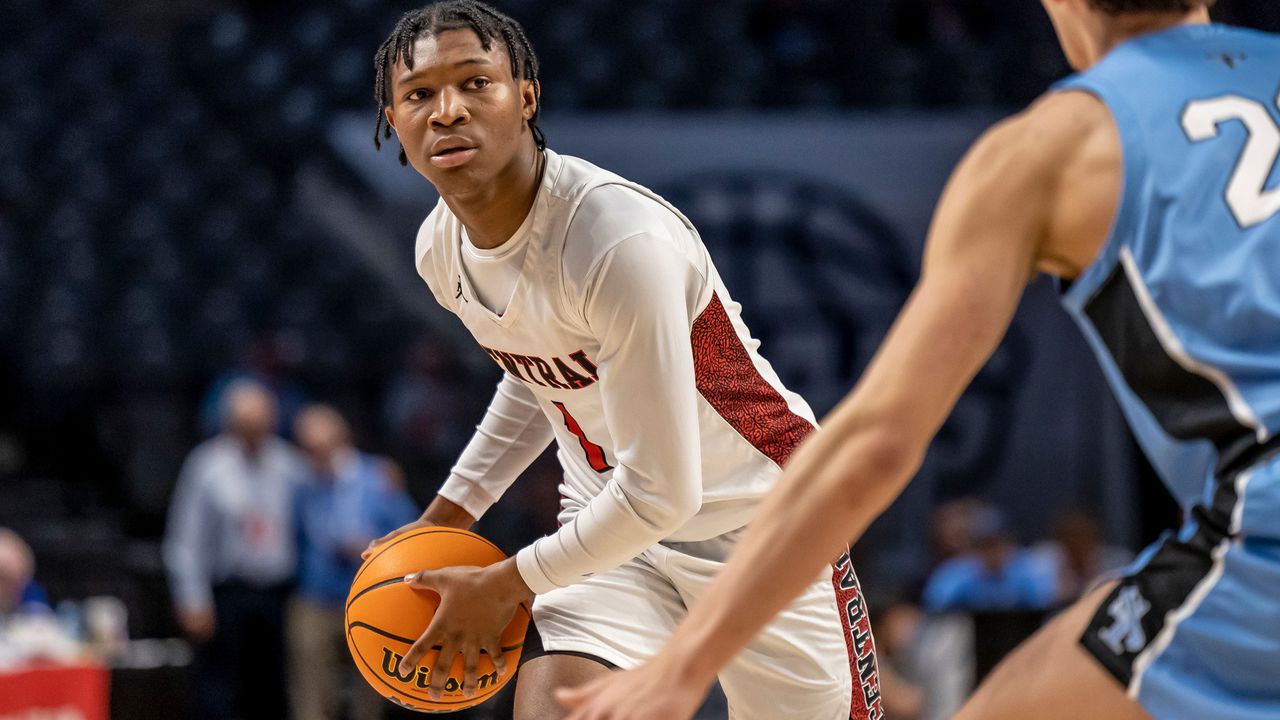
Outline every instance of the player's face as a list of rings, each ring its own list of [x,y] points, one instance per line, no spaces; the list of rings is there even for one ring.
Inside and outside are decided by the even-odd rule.
[[[390,69],[391,103],[386,112],[411,165],[445,195],[463,193],[484,186],[518,159],[524,142],[533,143],[526,124],[536,108],[537,96],[532,82],[514,79],[504,45],[495,42],[486,52],[473,30],[450,30],[418,40],[413,47],[414,69],[410,69],[398,60]]]

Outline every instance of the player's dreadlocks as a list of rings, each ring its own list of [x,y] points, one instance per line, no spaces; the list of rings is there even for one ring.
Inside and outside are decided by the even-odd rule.
[[[385,122],[385,110],[391,103],[389,74],[397,58],[409,69],[413,69],[413,45],[420,38],[434,36],[449,30],[470,29],[475,32],[485,50],[490,50],[495,39],[503,43],[510,61],[513,78],[533,81],[535,92],[540,94],[539,63],[533,48],[520,24],[487,4],[473,0],[446,0],[404,14],[375,54],[374,62],[376,71],[375,92],[378,105],[375,145],[380,151],[383,139],[390,139],[392,130]],[[539,151],[546,148],[545,135],[537,124],[540,104],[528,122]],[[403,166],[409,163],[402,147],[398,158]]]

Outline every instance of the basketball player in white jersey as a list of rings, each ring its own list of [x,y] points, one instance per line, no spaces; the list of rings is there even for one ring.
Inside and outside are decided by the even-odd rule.
[[[410,671],[433,645],[443,648],[430,671],[431,689],[438,694],[458,653],[464,657],[467,691],[475,687],[479,654],[501,659],[497,639],[519,604],[534,595],[533,620],[545,652],[524,664],[517,685],[516,718],[549,720],[567,712],[551,697],[554,687],[578,684],[618,668],[633,668],[657,651],[720,567],[791,452],[816,425],[811,409],[782,384],[751,338],[695,229],[683,215],[652,192],[579,159],[548,151],[537,123],[539,92],[536,58],[518,23],[479,2],[441,2],[405,15],[377,55],[379,99],[407,163],[434,185],[442,199],[421,227],[416,246],[417,270],[441,306],[456,314],[504,374],[485,418],[436,498],[415,525],[471,526],[554,439],[564,471],[561,528],[496,566],[414,573],[407,581],[442,595],[440,610],[400,666]],[[833,558],[796,599],[719,675],[733,717],[742,720],[880,718],[878,678],[869,621],[848,556]]]

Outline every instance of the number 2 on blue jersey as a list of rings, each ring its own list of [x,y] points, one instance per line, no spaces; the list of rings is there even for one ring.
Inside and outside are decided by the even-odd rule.
[[[1182,125],[1189,139],[1196,143],[1218,137],[1220,124],[1233,120],[1240,121],[1246,129],[1248,138],[1227,189],[1226,201],[1238,223],[1245,229],[1261,223],[1280,211],[1280,188],[1266,190],[1266,183],[1280,155],[1280,127],[1264,105],[1254,100],[1237,95],[1226,95],[1215,98],[1197,101],[1188,105],[1182,116]],[[1280,109],[1280,95],[1275,102]]]

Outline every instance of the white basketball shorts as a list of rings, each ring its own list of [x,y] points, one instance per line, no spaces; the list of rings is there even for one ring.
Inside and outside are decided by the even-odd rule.
[[[873,637],[861,591],[847,554],[776,618],[718,677],[728,700],[730,720],[877,720],[883,717]],[[685,614],[721,568],[741,530],[703,543],[660,543],[612,571],[536,597],[532,615],[545,652],[586,655],[624,669],[636,667],[661,649]]]

